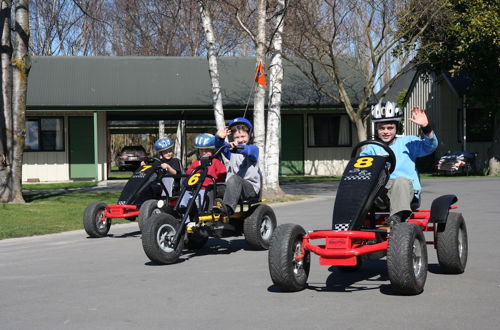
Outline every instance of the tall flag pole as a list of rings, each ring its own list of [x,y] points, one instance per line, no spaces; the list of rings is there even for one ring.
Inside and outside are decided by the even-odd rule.
[[[247,102],[243,117],[245,118],[246,114],[248,108],[251,95],[253,94],[255,90],[256,84],[258,84],[264,87],[265,88],[267,88],[267,85],[265,77],[264,67],[262,63],[263,62],[259,62],[256,69],[256,73],[255,74],[253,87],[248,99]]]

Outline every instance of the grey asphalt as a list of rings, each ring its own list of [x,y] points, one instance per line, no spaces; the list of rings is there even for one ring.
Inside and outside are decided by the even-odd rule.
[[[281,293],[273,286],[268,272],[266,251],[249,251],[242,236],[230,239],[210,239],[208,245],[197,253],[185,253],[178,264],[162,266],[151,264],[142,249],[136,223],[112,226],[109,238],[91,239],[82,231],[0,241],[0,329],[305,329],[371,329],[376,328],[419,329],[497,329],[500,322],[500,250],[499,246],[500,226],[500,178],[453,178],[424,180],[423,207],[429,207],[432,199],[442,194],[455,193],[459,198],[459,209],[466,219],[469,237],[469,258],[466,273],[459,275],[444,275],[440,273],[433,247],[429,246],[429,272],[424,292],[417,296],[398,296],[391,290],[384,260],[367,262],[359,272],[350,274],[340,273],[333,267],[320,266],[317,257],[313,257],[307,289],[296,293]],[[313,199],[290,203],[272,204],[280,223],[296,222],[308,230],[330,228],[336,182],[308,184],[283,184],[284,191],[313,195]]]

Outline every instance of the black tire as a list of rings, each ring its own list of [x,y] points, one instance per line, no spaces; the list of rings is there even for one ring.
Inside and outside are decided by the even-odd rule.
[[[390,281],[394,289],[398,292],[405,295],[414,295],[423,292],[427,275],[428,263],[426,241],[423,233],[420,227],[414,224],[405,222],[396,224],[391,231],[388,245],[387,260],[388,273]]]
[[[461,213],[450,212],[448,215],[447,220],[445,224],[439,224],[436,239],[437,243],[436,245],[438,261],[443,272],[449,274],[460,274],[464,272],[466,267],[468,252],[468,246],[467,231],[464,219]]]
[[[137,218],[140,231],[142,232],[144,227],[144,223],[154,214],[162,213],[162,210],[157,207],[157,205],[158,201],[154,199],[149,199],[151,200],[146,200],[141,206],[139,210],[139,214]]]
[[[193,233],[191,234],[187,234],[186,236],[186,240],[185,245],[188,250],[197,250],[203,248],[204,246],[207,242],[209,237],[200,235],[200,234]]]
[[[184,239],[180,239],[178,245],[174,246],[171,241],[176,232],[181,229],[180,222],[171,215],[164,213],[160,213],[152,216],[144,225],[142,236],[142,243],[144,251],[150,260],[159,264],[171,264],[176,262],[181,254],[184,244]]]
[[[267,250],[269,247],[270,241],[277,224],[275,213],[272,208],[265,204],[260,204],[250,210],[250,215],[244,219],[243,230],[246,242],[250,245],[251,248],[259,250]]]
[[[83,222],[84,228],[88,235],[93,238],[98,238],[107,236],[110,229],[111,223],[111,219],[107,217],[104,221],[100,221],[104,214],[106,204],[102,202],[95,202],[90,204],[85,208],[83,216]]]
[[[294,258],[302,254],[302,239],[306,233],[302,227],[296,224],[285,224],[279,226],[275,231],[272,237],[268,257],[268,264],[272,282],[283,291],[292,292],[303,290],[306,286],[310,268],[310,255],[309,251],[305,251],[303,258],[299,260]]]

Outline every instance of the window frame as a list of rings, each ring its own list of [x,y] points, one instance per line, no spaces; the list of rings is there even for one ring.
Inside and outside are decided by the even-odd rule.
[[[347,114],[341,113],[308,113],[306,117],[307,147],[310,148],[343,148],[352,147],[353,143],[352,130],[352,124]],[[332,145],[321,146],[315,145],[311,145],[311,141],[309,132],[310,126],[310,122],[309,118],[312,117],[321,117],[319,116],[326,117],[338,117],[339,123],[339,129],[340,125],[341,117],[344,116],[347,118],[347,122],[349,130],[349,140],[348,144],[338,144],[338,131],[337,134],[337,143]]]
[[[27,144],[25,142],[24,152],[62,152],[66,151],[65,146],[65,138],[64,134],[65,130],[65,121],[63,116],[32,117],[26,117],[26,127],[29,120],[30,121],[34,121],[38,123],[38,149],[26,149]],[[57,143],[55,149],[47,150],[43,144],[42,133],[42,123],[41,123],[43,119],[59,119],[61,124],[61,129],[60,131],[62,135],[62,145],[60,149],[57,149]]]

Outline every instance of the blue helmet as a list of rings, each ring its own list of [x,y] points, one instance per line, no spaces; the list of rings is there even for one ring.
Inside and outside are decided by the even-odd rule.
[[[163,137],[165,138],[161,138],[156,141],[154,146],[156,151],[160,151],[159,152],[172,148],[174,146],[174,142],[169,138],[167,137]]]
[[[198,135],[194,140],[194,147],[198,149],[215,149],[215,136],[211,134],[205,133]]]
[[[228,127],[230,130],[232,126],[239,125],[241,124],[246,126],[249,128],[250,134],[251,136],[253,132],[253,126],[251,122],[247,119],[242,117],[239,117],[234,119],[229,123]]]

